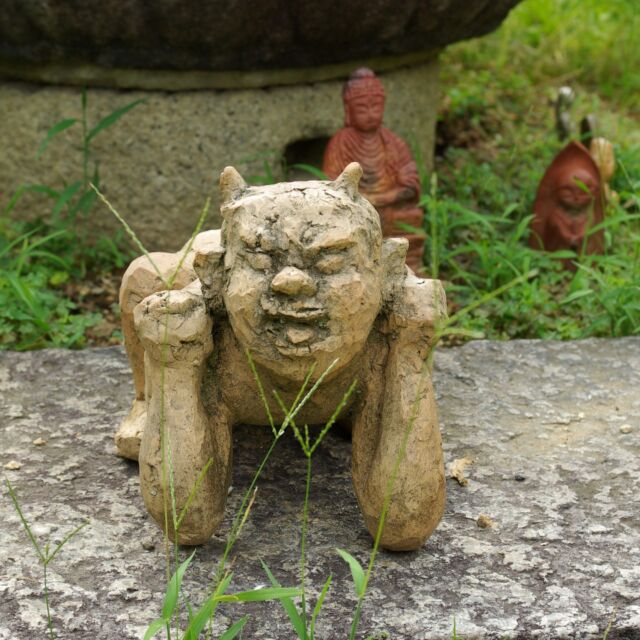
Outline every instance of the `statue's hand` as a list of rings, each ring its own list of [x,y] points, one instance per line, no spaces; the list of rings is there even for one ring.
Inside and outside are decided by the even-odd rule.
[[[397,202],[409,202],[417,200],[417,194],[416,190],[412,187],[408,186],[402,186],[397,188]]]
[[[202,296],[198,290],[199,284],[197,282],[182,290],[159,292],[145,298],[134,310],[134,321],[138,335],[146,352],[153,358],[165,361],[168,365],[181,362],[187,364],[199,365],[208,356],[212,349],[212,322],[206,310]]]
[[[418,346],[430,347],[434,338],[446,320],[446,299],[441,282],[437,280],[419,278],[408,272],[401,286],[396,289],[388,307],[388,327],[401,342]]]

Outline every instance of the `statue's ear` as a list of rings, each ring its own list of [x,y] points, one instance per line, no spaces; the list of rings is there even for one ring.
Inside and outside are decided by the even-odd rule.
[[[359,182],[363,174],[363,170],[358,162],[351,162],[333,182],[335,188],[344,192],[352,198],[354,198],[358,193]]]
[[[222,203],[225,204],[235,199],[247,188],[247,184],[235,168],[231,166],[227,166],[222,172],[220,176],[220,189],[222,197]]]

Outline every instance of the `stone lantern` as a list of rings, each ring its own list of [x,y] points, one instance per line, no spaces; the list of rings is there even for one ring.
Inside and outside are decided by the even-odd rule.
[[[103,186],[116,206],[125,213],[143,240],[158,248],[177,249],[191,232],[207,193],[213,191],[212,211],[217,212],[219,199],[213,179],[227,163],[240,167],[246,175],[264,172],[264,161],[275,167],[279,162],[320,164],[322,151],[330,135],[341,125],[340,91],[345,78],[358,66],[370,67],[383,78],[389,97],[385,118],[388,126],[409,142],[431,168],[438,97],[438,52],[453,42],[487,33],[496,28],[518,0],[357,0],[334,2],[268,0],[235,2],[186,0],[176,3],[169,0],[5,0],[0,17],[0,99],[4,109],[0,124],[3,152],[0,156],[0,189],[7,198],[21,183],[68,184],[82,174],[82,158],[76,129],[63,133],[36,162],[35,152],[48,129],[60,119],[80,116],[80,86],[89,90],[89,119],[94,122],[122,104],[144,96],[148,100],[93,141],[95,157],[99,159]],[[113,228],[114,221],[95,215],[95,224]]]

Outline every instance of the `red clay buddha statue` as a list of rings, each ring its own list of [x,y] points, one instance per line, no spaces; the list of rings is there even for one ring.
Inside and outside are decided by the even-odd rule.
[[[589,234],[585,242],[587,231],[603,221],[603,202],[602,181],[598,167],[588,150],[580,142],[572,141],[561,150],[549,166],[540,183],[534,204],[534,217],[531,223],[530,246],[534,248],[555,251],[567,249],[572,250],[579,254],[583,251],[588,254],[601,254],[604,248],[604,234],[602,230]],[[566,269],[576,269],[569,259],[564,262]]]
[[[409,244],[406,262],[416,273],[423,269],[422,259],[424,240],[423,236],[405,231],[395,224],[399,222],[421,229],[423,222],[423,211],[417,205],[420,195],[420,183],[416,165],[406,143],[388,129],[382,125],[385,102],[385,92],[382,84],[371,69],[362,68],[353,72],[343,88],[343,100],[345,112],[344,126],[331,139],[325,151],[323,162],[323,170],[330,179],[336,179],[350,162],[357,161],[362,167],[364,174],[360,182],[360,193],[374,205],[380,216],[384,237],[407,237]]]

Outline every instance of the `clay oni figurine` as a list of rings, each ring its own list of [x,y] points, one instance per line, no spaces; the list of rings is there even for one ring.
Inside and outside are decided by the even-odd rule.
[[[539,186],[534,204],[534,217],[531,223],[530,244],[533,248],[542,248],[550,252],[567,249],[577,253],[596,254],[602,253],[604,246],[604,234],[602,229],[593,232],[589,231],[603,221],[602,183],[598,167],[588,150],[580,142],[572,141],[560,151],[546,171]],[[564,266],[569,269],[576,269],[571,260],[564,260]]]
[[[393,490],[382,541],[383,547],[399,550],[419,548],[438,524],[444,509],[445,487],[442,450],[433,389],[427,362],[437,327],[446,315],[445,297],[440,281],[417,278],[405,265],[406,239],[383,239],[377,211],[358,192],[361,166],[351,162],[333,182],[306,181],[249,188],[234,168],[227,167],[221,175],[223,229],[199,233],[168,292],[163,281],[181,261],[181,254],[151,253],[158,272],[145,256],[135,259],[124,275],[120,296],[125,347],[132,367],[136,395],[133,408],[120,426],[115,441],[120,456],[139,460],[141,492],[150,514],[163,528],[167,479],[163,472],[163,455],[170,455],[177,513],[183,509],[202,469],[212,461],[177,533],[169,526],[168,535],[182,544],[203,544],[217,529],[223,517],[231,473],[232,429],[235,424],[267,425],[264,408],[244,350],[249,349],[275,416],[283,416],[270,391],[275,390],[290,407],[312,364],[316,380],[337,357],[337,362],[316,393],[295,418],[298,424],[324,425],[355,378],[357,386],[340,416],[352,434],[352,482],[367,527],[374,536],[385,497],[386,487],[411,414],[416,416]]]
[[[406,237],[409,243],[406,263],[418,274],[423,268],[424,234],[411,232],[400,225],[404,224],[422,230],[424,213],[417,205],[420,195],[420,182],[417,169],[407,144],[383,125],[385,93],[382,83],[370,69],[362,68],[353,72],[343,88],[343,99],[345,114],[344,127],[331,138],[325,151],[322,169],[329,178],[336,178],[350,162],[356,161],[361,164],[364,173],[359,192],[374,205],[379,213],[384,237]]]

